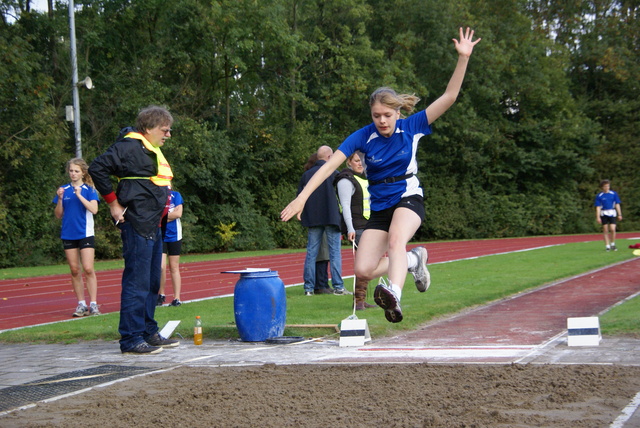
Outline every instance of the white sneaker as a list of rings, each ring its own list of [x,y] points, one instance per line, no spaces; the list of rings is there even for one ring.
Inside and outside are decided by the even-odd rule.
[[[88,307],[81,304],[79,304],[76,309],[76,311],[71,315],[74,317],[82,317],[90,314],[89,309]]]
[[[102,313],[100,313],[98,305],[94,303],[91,303],[89,309],[89,314],[92,315],[99,315]]]
[[[423,247],[416,247],[409,251],[415,254],[418,258],[418,263],[413,269],[409,269],[409,272],[413,275],[416,287],[420,292],[425,292],[429,288],[430,284],[430,274],[427,267],[428,258],[428,254],[427,250]]]

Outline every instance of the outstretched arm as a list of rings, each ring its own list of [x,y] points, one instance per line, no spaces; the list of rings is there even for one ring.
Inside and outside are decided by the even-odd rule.
[[[312,193],[346,160],[346,156],[339,150],[336,150],[326,163],[315,173],[297,197],[282,210],[281,215],[281,221],[287,221],[297,215],[298,220],[300,220],[302,211],[307,200]]]
[[[429,124],[431,124],[452,106],[457,98],[465,75],[469,59],[474,47],[482,39],[473,40],[474,31],[467,27],[465,33],[462,27],[459,29],[460,35],[460,40],[453,39],[454,44],[459,56],[457,64],[452,76],[447,86],[445,93],[427,107],[426,112]]]

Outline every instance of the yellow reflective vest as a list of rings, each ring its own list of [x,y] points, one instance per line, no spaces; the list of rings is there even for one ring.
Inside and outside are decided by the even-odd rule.
[[[124,137],[127,138],[139,139],[148,150],[156,154],[157,164],[157,175],[150,177],[124,177],[121,179],[149,179],[158,186],[170,186],[173,175],[170,165],[164,156],[159,147],[153,146],[142,134],[135,132],[130,132]]]
[[[370,194],[368,190],[368,180],[360,177],[355,174],[353,176],[360,185],[362,190],[363,208],[363,212],[362,214],[365,219],[370,219]]]

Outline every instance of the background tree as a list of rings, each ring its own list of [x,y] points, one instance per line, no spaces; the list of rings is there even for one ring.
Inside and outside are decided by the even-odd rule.
[[[624,221],[620,226],[623,230],[635,230],[638,226],[638,215],[640,211],[640,179],[635,171],[635,161],[639,159],[638,136],[640,132],[639,112],[640,108],[640,70],[639,53],[640,27],[638,20],[639,4],[633,1],[603,0],[574,1],[568,2],[530,1],[528,6],[536,29],[569,51],[570,55],[566,73],[571,83],[571,93],[578,109],[599,127],[593,131],[593,138],[599,141],[587,155],[593,170],[591,175],[580,184],[581,199],[585,204],[596,196],[598,182],[603,178],[613,179],[613,188],[622,194]]]
[[[419,109],[423,109],[444,91],[457,59],[452,41],[459,26],[472,26],[483,40],[475,51],[457,104],[433,125],[434,133],[420,143],[418,157],[429,216],[415,238],[422,240],[597,232],[592,206],[599,178],[610,178],[621,195],[624,208],[623,230],[639,228],[640,192],[633,162],[638,158],[638,4],[621,0],[492,0],[437,2],[430,0],[206,0],[80,0],[75,12],[79,75],[92,77],[96,89],[81,92],[83,152],[88,162],[112,144],[121,128],[132,124],[139,109],[150,104],[167,105],[176,118],[172,139],[164,148],[176,174],[174,183],[185,199],[185,252],[205,252],[305,246],[306,236],[298,222],[279,222],[279,212],[294,196],[307,157],[325,143],[335,149],[353,131],[370,122],[367,95],[381,85],[420,95]],[[6,166],[0,174],[0,255],[0,267],[63,261],[59,245],[59,225],[52,214],[51,200],[56,187],[65,181],[64,164],[74,153],[73,132],[64,120],[64,106],[71,105],[68,14],[67,4],[52,4],[47,12],[33,11],[30,2],[0,0],[0,77],[4,80],[0,92],[0,154]],[[120,242],[107,210],[101,208],[97,220],[97,257],[119,257]],[[233,230],[222,238],[218,231],[231,225]]]

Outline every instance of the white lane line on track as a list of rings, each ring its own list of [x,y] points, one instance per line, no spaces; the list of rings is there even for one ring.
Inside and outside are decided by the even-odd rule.
[[[536,357],[545,353],[549,347],[554,347],[562,337],[568,333],[566,331],[562,331],[562,332],[551,338],[547,341],[533,347],[532,351],[526,355],[514,361],[514,364],[527,363],[525,362],[530,361]]]
[[[623,428],[625,424],[633,415],[640,405],[640,392],[638,392],[628,405],[623,409],[620,415],[614,421],[610,426],[610,428]]]

